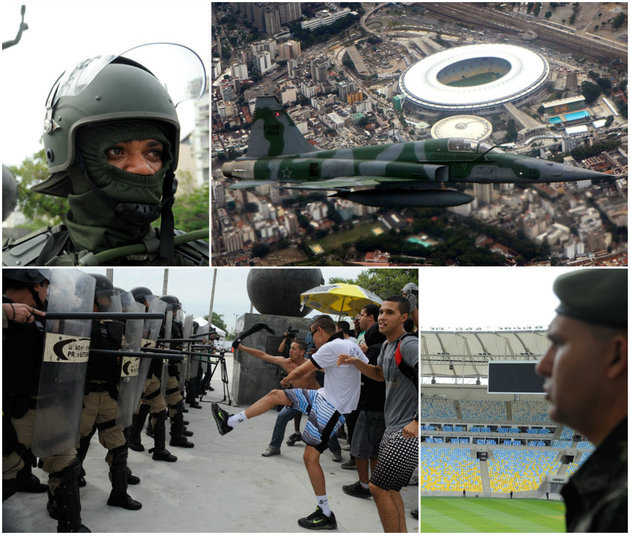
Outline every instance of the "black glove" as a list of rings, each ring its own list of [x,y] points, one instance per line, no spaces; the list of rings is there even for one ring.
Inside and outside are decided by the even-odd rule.
[[[257,323],[247,330],[243,332],[233,341],[232,346],[233,349],[237,349],[239,345],[245,337],[249,336],[263,329],[264,329],[274,335],[274,330],[264,323]]]

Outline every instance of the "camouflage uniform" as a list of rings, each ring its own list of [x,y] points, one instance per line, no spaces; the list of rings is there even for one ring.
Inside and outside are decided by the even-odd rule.
[[[627,418],[624,418],[563,488],[561,492],[566,506],[566,531],[571,532],[627,532]]]

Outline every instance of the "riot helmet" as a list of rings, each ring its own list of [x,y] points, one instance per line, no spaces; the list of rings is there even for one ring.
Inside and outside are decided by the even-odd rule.
[[[418,308],[418,286],[414,283],[408,283],[402,288],[401,292],[402,296],[406,298],[409,303],[410,307],[410,311]]]
[[[27,288],[32,296],[35,303],[36,308],[40,310],[46,310],[47,304],[47,299],[42,300],[34,285],[38,284],[42,285],[46,282],[50,283],[52,272],[48,269],[4,269],[2,273],[3,289],[12,289]]]
[[[167,305],[167,310],[173,310],[173,322],[181,324],[183,321],[183,317],[182,304],[176,296],[170,295],[165,295],[158,298],[168,304]]]
[[[17,201],[18,194],[17,189],[17,184],[16,180],[8,168],[3,163],[2,168],[2,215],[3,221],[9,217],[15,208]]]
[[[145,287],[135,287],[130,291],[136,301],[143,304],[148,303],[156,297],[149,288]]]
[[[177,184],[174,174],[178,163],[180,128],[176,107],[181,101],[200,97],[205,88],[205,74],[202,62],[194,52],[186,47],[169,43],[155,43],[138,47],[119,55],[102,56],[86,59],[60,77],[51,89],[47,100],[43,139],[51,178],[31,188],[36,192],[68,198],[70,209],[67,219],[67,226],[76,248],[98,251],[142,240],[150,228],[149,224],[161,217],[161,235],[160,257],[170,257],[173,253],[173,217],[171,209]],[[119,143],[126,143],[134,140],[154,140],[160,144],[161,168],[144,174],[126,171],[109,162],[106,152]],[[154,65],[149,66],[135,58],[154,63],[160,54],[165,63],[168,56],[179,65],[170,67],[186,79],[188,95],[169,82],[169,92],[154,72]],[[183,74],[182,63],[191,67]],[[104,229],[98,234],[95,229]]]
[[[90,274],[96,281],[94,301],[100,311],[106,311],[121,310],[120,301],[120,295],[118,290],[116,290],[111,281],[105,276],[100,274],[90,273]],[[119,307],[115,307],[117,303]]]

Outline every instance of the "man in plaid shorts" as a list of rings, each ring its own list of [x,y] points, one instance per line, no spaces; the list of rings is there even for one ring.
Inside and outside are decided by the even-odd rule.
[[[314,513],[298,520],[299,526],[310,529],[337,529],[336,517],[330,509],[326,493],[325,476],[319,461],[321,453],[327,448],[328,441],[345,421],[343,415],[352,412],[357,406],[360,394],[361,374],[356,367],[349,365],[338,366],[338,355],[343,354],[351,356],[359,362],[367,363],[368,359],[361,351],[357,344],[343,338],[343,333],[336,333],[336,325],[330,316],[323,315],[316,318],[311,325],[310,331],[317,349],[307,362],[291,371],[280,383],[286,390],[274,390],[238,414],[232,415],[228,413],[216,403],[212,403],[212,412],[220,434],[224,435],[229,432],[238,424],[264,413],[279,404],[297,409],[309,416],[302,436],[305,446],[303,458],[317,501],[317,507]],[[292,389],[292,383],[318,369],[324,370],[325,374],[324,387],[318,390]]]
[[[338,364],[353,364],[363,375],[378,381],[386,381],[386,400],[384,410],[386,429],[379,448],[378,463],[370,479],[369,488],[377,506],[383,527],[385,532],[407,532],[404,506],[400,491],[402,487],[406,486],[419,462],[418,441],[418,381],[414,382],[413,377],[418,378],[418,339],[411,335],[407,336],[403,326],[409,315],[409,305],[407,300],[400,296],[391,296],[382,303],[378,318],[379,330],[386,338],[381,350],[376,366],[364,363],[351,355],[339,355]],[[404,370],[410,371],[405,375]]]

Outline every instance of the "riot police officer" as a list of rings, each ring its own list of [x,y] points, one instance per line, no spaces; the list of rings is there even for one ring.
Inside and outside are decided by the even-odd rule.
[[[50,270],[18,269],[16,270],[3,270],[3,425],[3,499],[20,486],[19,482],[30,481],[29,461],[30,456],[26,454],[32,443],[44,343],[44,332],[39,311],[44,311],[50,277]],[[42,459],[44,471],[49,472],[48,491],[50,501],[55,503],[55,514],[58,521],[57,532],[90,532],[81,522],[81,506],[77,479],[81,470],[81,462],[73,447]]]
[[[175,238],[183,233],[174,229],[173,206],[177,184],[174,173],[178,164],[180,127],[173,99],[161,82],[148,68],[125,56],[93,58],[82,62],[70,73],[64,74],[51,89],[48,100],[43,138],[50,177],[32,188],[34,192],[68,198],[69,208],[64,225],[25,238],[3,249],[3,264],[8,265],[74,265],[81,264],[208,265],[208,232],[200,232],[204,240],[193,239],[196,234]],[[152,228],[151,223],[161,218],[160,229]],[[196,57],[190,49],[179,47]],[[183,244],[177,241],[189,237]]]
[[[171,462],[177,461],[177,457],[173,455],[165,448],[166,436],[165,423],[167,416],[166,403],[164,398],[160,393],[160,382],[162,363],[161,359],[153,359],[143,387],[142,398],[134,414],[128,437],[128,445],[130,449],[141,452],[145,450],[141,442],[141,432],[148,414],[154,442],[154,447],[150,450],[153,460]],[[148,287],[135,287],[130,291],[137,302],[144,304],[148,311],[150,301],[157,298]]]
[[[143,505],[129,496],[127,492],[128,478],[128,469],[127,465],[128,449],[123,431],[116,423],[118,408],[116,400],[121,370],[121,358],[98,355],[93,349],[117,350],[121,348],[124,334],[125,324],[117,320],[93,320],[84,401],[80,424],[80,434],[78,451],[81,458],[85,459],[94,426],[96,426],[101,444],[108,450],[106,460],[110,467],[110,478],[113,488],[106,504],[130,510],[139,510]],[[120,296],[106,276],[98,274],[91,274],[96,280],[96,286],[94,310],[104,312],[120,312]]]
[[[169,415],[171,423],[170,432],[170,445],[188,448],[193,448],[194,444],[186,439],[186,436],[190,436],[194,434],[185,428],[183,415],[184,409],[184,403],[182,395],[179,390],[179,382],[178,378],[179,370],[179,364],[176,362],[170,362],[167,371],[167,378],[165,399],[169,409]],[[163,301],[167,303],[167,309],[173,311],[171,330],[171,338],[175,339],[182,338],[182,305],[177,297],[170,295],[166,295],[159,298]],[[164,333],[168,333],[167,325],[165,327]]]

